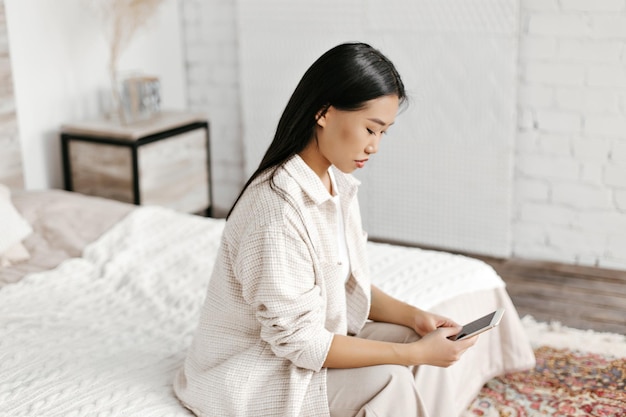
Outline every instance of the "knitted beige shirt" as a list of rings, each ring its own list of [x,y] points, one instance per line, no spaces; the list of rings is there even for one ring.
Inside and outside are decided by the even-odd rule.
[[[326,385],[326,370],[322,368],[334,334],[356,334],[367,320],[370,304],[370,281],[366,255],[366,236],[362,229],[357,196],[358,181],[351,176],[334,170],[341,200],[352,276],[346,282],[339,265],[337,241],[337,213],[331,197],[318,177],[297,155],[278,170],[272,187],[266,176],[261,176],[247,189],[227,223],[201,315],[199,325],[184,365],[177,375],[174,385],[177,395],[186,406],[199,416],[239,416],[243,417],[280,416],[329,416]]]

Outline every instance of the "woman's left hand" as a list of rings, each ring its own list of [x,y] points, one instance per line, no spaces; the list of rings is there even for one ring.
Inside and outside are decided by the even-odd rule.
[[[452,320],[442,316],[425,311],[394,298],[388,295],[375,286],[371,286],[371,290],[372,298],[369,318],[375,321],[399,324],[412,328],[418,334],[422,337],[440,327],[450,327],[457,328],[459,333],[462,327]]]
[[[421,337],[441,327],[456,327],[460,331],[462,327],[452,320],[442,316],[418,309],[417,310],[414,317],[414,323],[413,328]]]

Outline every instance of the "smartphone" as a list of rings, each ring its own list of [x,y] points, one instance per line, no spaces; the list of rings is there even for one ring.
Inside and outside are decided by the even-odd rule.
[[[505,309],[497,309],[497,310],[463,326],[462,330],[456,335],[451,336],[447,337],[451,340],[460,340],[474,336],[492,328],[498,325],[501,319]]]

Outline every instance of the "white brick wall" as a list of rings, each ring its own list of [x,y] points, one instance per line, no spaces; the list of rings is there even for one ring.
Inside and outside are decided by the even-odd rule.
[[[228,211],[239,191],[244,180],[242,137],[238,68],[238,60],[236,12],[236,2],[228,0],[185,0],[180,2],[183,21],[186,63],[188,97],[190,109],[206,113],[210,121],[211,151],[214,208],[217,215],[221,215]]]
[[[626,0],[520,0],[521,10],[518,99],[518,133],[516,141],[516,164],[514,185],[515,207],[511,217],[513,255],[520,258],[537,259],[626,270]],[[236,22],[236,3],[228,0],[186,0],[180,3],[184,11],[190,107],[207,112],[211,120],[213,152],[214,196],[218,209],[228,209],[244,180],[240,116]]]
[[[520,113],[516,151],[515,199],[516,209],[513,214],[513,253],[516,257],[548,260],[621,269],[626,269],[626,0],[521,0],[520,73],[518,108]]]
[[[0,0],[0,117],[0,152],[8,156],[3,160],[8,161],[13,161],[13,163],[0,165],[0,182],[10,187],[20,188],[23,187],[23,182],[21,156],[21,150],[18,133],[11,67],[9,45],[7,34],[6,15],[5,11],[4,0]]]

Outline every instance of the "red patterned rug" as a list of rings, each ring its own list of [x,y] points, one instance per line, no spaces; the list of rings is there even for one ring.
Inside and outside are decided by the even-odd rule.
[[[502,377],[494,378],[483,387],[478,397],[470,406],[466,415],[493,417],[520,417],[551,416],[576,417],[581,416],[626,417],[626,359],[592,353],[542,346],[535,350],[537,364],[534,370],[509,374]]]

